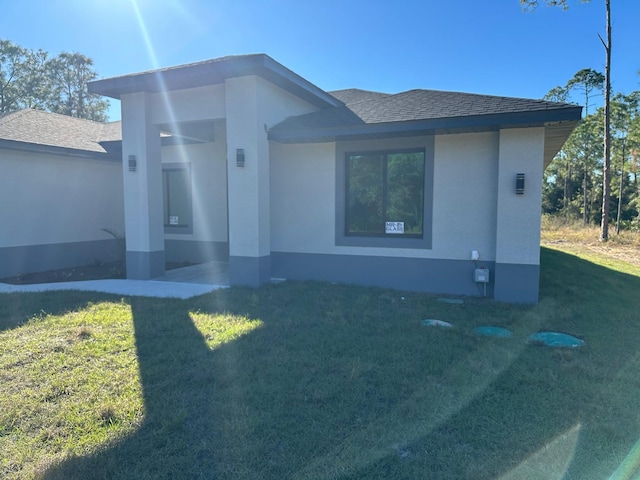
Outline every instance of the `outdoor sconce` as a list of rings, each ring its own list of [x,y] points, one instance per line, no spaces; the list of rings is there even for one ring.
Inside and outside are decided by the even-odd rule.
[[[128,158],[128,168],[130,172],[135,172],[137,168],[137,164],[136,157],[135,155],[129,155]]]
[[[244,149],[236,149],[236,166],[242,168],[245,166],[245,156]]]
[[[523,173],[518,173],[517,175],[516,173],[515,192],[516,194],[520,195],[524,194],[525,188],[525,174]]]

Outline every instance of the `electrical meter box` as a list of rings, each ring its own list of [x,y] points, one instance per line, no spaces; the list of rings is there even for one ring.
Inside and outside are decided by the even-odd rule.
[[[474,278],[475,282],[480,283],[489,283],[489,269],[487,268],[476,268],[474,272]]]

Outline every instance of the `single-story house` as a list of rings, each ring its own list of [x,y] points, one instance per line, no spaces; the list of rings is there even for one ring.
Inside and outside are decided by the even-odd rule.
[[[104,125],[77,119],[59,120],[62,130],[50,132],[53,142],[45,143],[37,127],[21,138],[6,138],[6,117],[0,118],[0,161],[4,166],[6,153],[16,169],[33,160],[33,168],[24,167],[23,180],[3,180],[10,185],[8,200],[25,199],[19,188],[40,192],[37,177],[48,174],[61,182],[46,193],[36,193],[33,206],[16,200],[8,223],[14,227],[0,238],[0,262],[17,252],[25,259],[38,249],[37,235],[64,250],[64,242],[76,245],[60,256],[72,256],[78,244],[100,247],[113,244],[102,228],[125,231],[127,274],[132,279],[150,279],[163,275],[166,260],[228,261],[231,285],[259,286],[274,277],[352,283],[447,294],[488,295],[506,302],[537,302],[539,284],[539,248],[542,172],[580,120],[582,108],[564,103],[417,89],[395,94],[350,89],[327,93],[263,53],[223,58],[90,82],[89,91],[121,100],[122,122]],[[44,212],[35,208],[43,195],[48,199]],[[27,116],[52,115],[29,111],[13,114]],[[82,238],[70,234],[74,227],[86,232]],[[46,165],[48,161],[66,166],[60,169]],[[48,211],[65,211],[61,219]],[[88,188],[73,189],[86,181]]]
[[[120,142],[120,121],[106,124],[35,110],[27,109],[0,116],[0,200],[4,225],[0,230],[0,278],[29,273],[117,260],[121,254],[117,239],[107,233],[105,229],[117,235],[124,235],[122,171],[121,155],[119,151],[108,150],[100,142],[104,140],[106,145]]]

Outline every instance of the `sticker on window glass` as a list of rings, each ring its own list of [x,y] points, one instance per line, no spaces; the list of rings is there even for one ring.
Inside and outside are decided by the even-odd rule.
[[[404,222],[385,222],[385,233],[390,234],[404,234]]]
[[[169,225],[179,225],[179,217],[177,216],[169,216]]]

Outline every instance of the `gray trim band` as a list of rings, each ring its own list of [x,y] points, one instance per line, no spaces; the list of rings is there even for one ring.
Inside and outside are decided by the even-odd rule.
[[[539,299],[540,266],[529,264],[509,264],[497,263],[495,266],[495,275],[494,298],[498,301],[512,303],[537,303]]]
[[[300,253],[272,252],[272,276],[295,280],[314,280],[373,286],[411,291],[472,296],[481,296],[483,292],[481,284],[476,284],[473,280],[475,265],[473,261],[459,260],[425,259],[401,257],[390,257],[355,255],[309,254]],[[487,296],[493,296],[493,286],[491,282],[487,287]],[[493,262],[482,262],[492,271]]]
[[[122,259],[121,243],[114,239],[91,241],[22,246],[0,248],[0,278],[8,277],[26,273],[42,272],[52,270],[89,265],[97,261],[104,262],[113,262]]]
[[[200,241],[192,240],[173,240],[165,239],[165,255],[167,261],[201,263],[216,261],[220,261],[225,262],[229,260],[229,250],[227,242]]]
[[[162,251],[147,252],[129,251],[126,252],[126,262],[127,278],[137,280],[147,280],[163,276],[165,272],[165,253],[163,249]]]
[[[256,257],[234,256],[229,256],[229,272],[230,284],[234,286],[238,285],[243,286],[258,287],[270,282],[271,276],[271,256]]]

